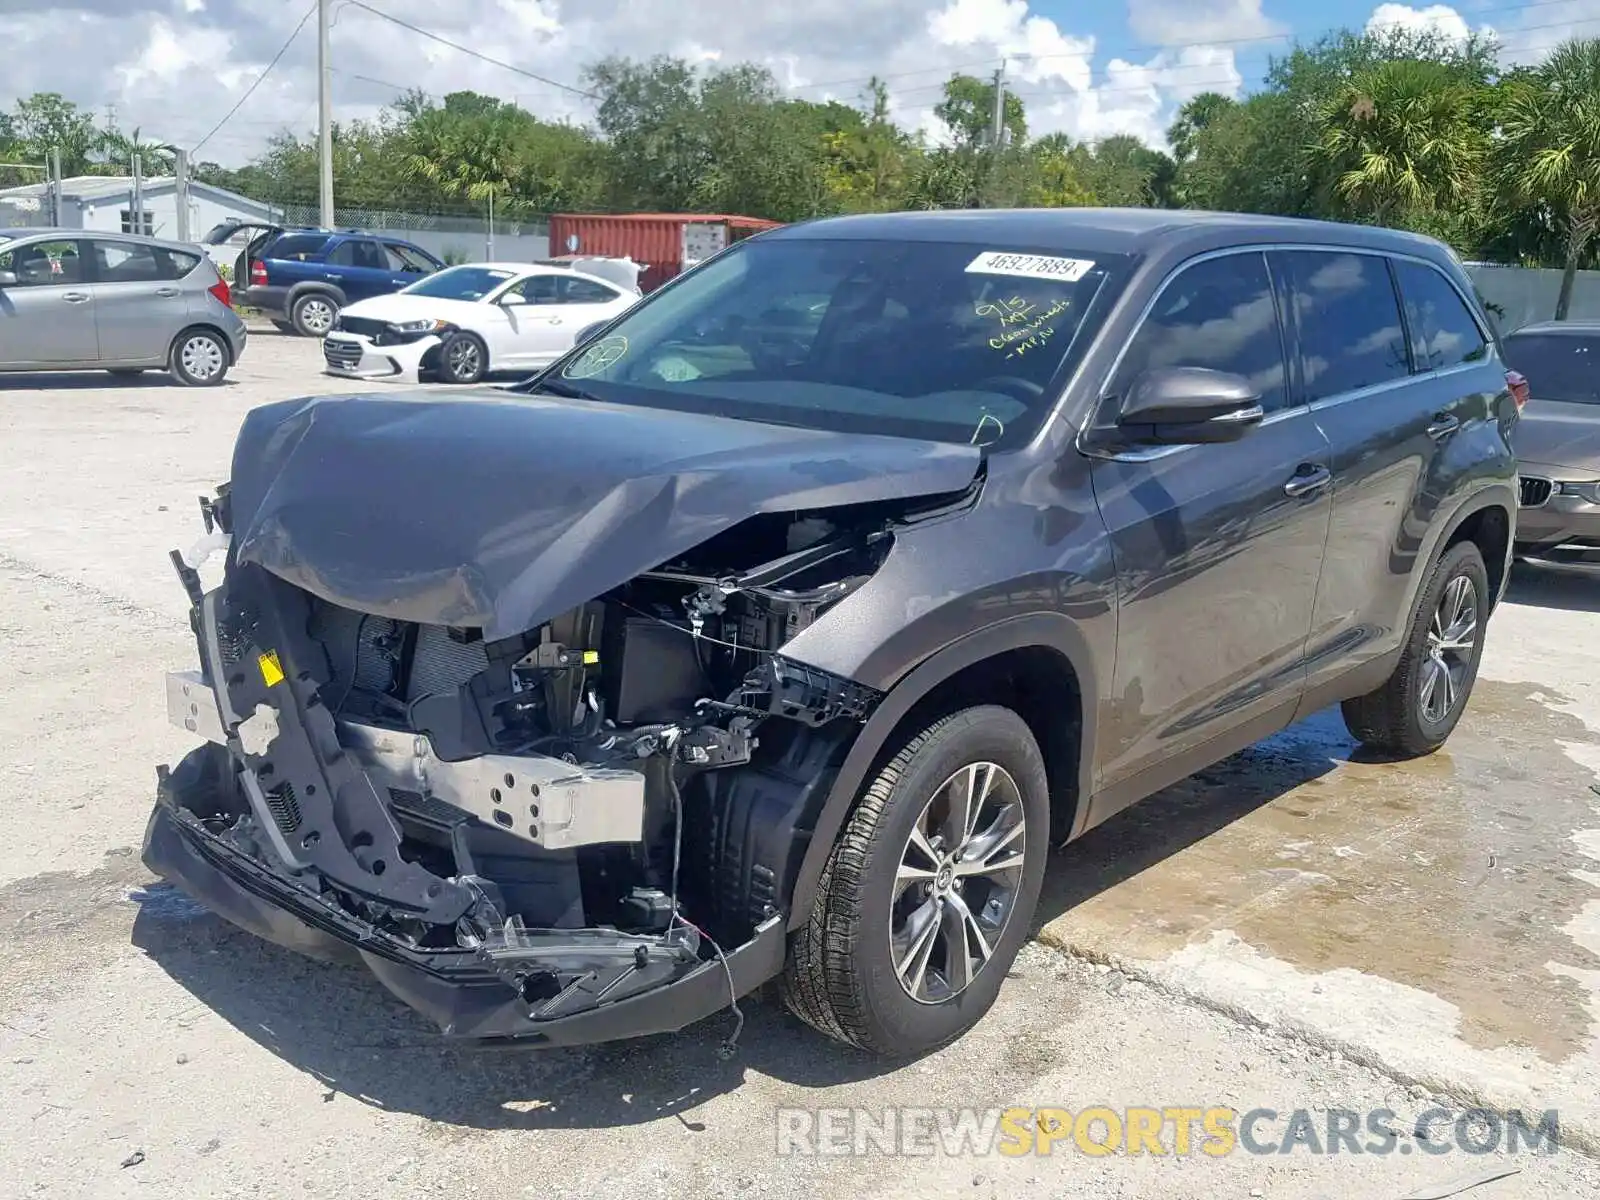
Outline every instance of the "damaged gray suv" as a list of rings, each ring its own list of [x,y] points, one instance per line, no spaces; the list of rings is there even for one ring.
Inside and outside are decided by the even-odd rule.
[[[1412,234],[1310,222],[1161,211],[1051,211],[870,215],[790,226],[737,243],[625,314],[517,388],[284,401],[247,415],[226,484],[201,509],[227,547],[223,581],[207,591],[192,561],[173,555],[191,600],[200,669],[168,677],[170,716],[205,743],[161,776],[143,861],[225,918],[285,947],[364,963],[382,985],[455,1037],[565,1046],[676,1030],[777,979],[792,1010],[823,1033],[882,1054],[919,1053],[962,1034],[990,1007],[1035,918],[1048,852],[1141,798],[1335,701],[1359,740],[1398,757],[1436,750],[1462,716],[1508,567],[1518,497],[1510,437],[1525,393],[1449,250]]]

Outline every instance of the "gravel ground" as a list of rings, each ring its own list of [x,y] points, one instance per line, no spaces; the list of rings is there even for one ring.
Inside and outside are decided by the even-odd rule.
[[[319,376],[315,344],[258,334],[229,386],[205,392],[87,375],[0,383],[0,678],[0,789],[14,832],[0,843],[0,1059],[2,1196],[388,1197],[553,1195],[842,1197],[1415,1197],[1465,1193],[1490,1199],[1600,1196],[1600,1167],[1582,1151],[1467,1154],[1451,1145],[1448,1119],[1430,1141],[1413,1135],[1429,1110],[1513,1099],[1583,1117],[1597,1106],[1594,1068],[1600,867],[1591,794],[1600,707],[1591,579],[1547,572],[1525,575],[1493,625],[1482,702],[1446,756],[1392,778],[1349,758],[1348,745],[1317,720],[1172,791],[1057,857],[1041,941],[1027,948],[992,1015],[958,1044],[916,1063],[888,1065],[842,1051],[801,1028],[767,997],[752,1000],[738,1058],[718,1059],[727,1014],[674,1037],[586,1050],[528,1053],[451,1048],[360,973],[302,960],[225,926],[146,874],[136,856],[157,764],[188,745],[163,719],[158,674],[193,657],[182,598],[164,554],[197,538],[194,498],[226,475],[233,433],[249,406],[297,394],[354,389]],[[1320,1141],[1332,1110],[1361,1113],[1363,1146],[1369,1110],[1390,1110],[1391,1153],[1179,1153],[1088,1155],[1067,1136],[1048,1154],[899,1153],[823,1154],[805,1130],[850,1134],[849,1109],[868,1115],[967,1107],[1273,1109],[1255,1137],[1276,1145],[1299,1109]]]

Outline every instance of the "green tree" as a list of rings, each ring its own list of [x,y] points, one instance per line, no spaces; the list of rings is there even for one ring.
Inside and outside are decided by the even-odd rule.
[[[1487,91],[1447,62],[1395,58],[1362,67],[1336,89],[1319,110],[1320,137],[1307,148],[1310,161],[1332,190],[1326,202],[1331,212],[1385,224],[1407,224],[1409,219],[1434,217],[1444,212],[1465,214],[1473,208],[1489,141]]]
[[[1182,105],[1166,133],[1175,161],[1180,167],[1192,159],[1198,147],[1199,140],[1204,131],[1237,107],[1237,101],[1218,92],[1204,92],[1190,99]]]
[[[11,118],[15,136],[20,143],[23,155],[31,162],[46,163],[52,151],[59,151],[62,172],[65,177],[84,173],[88,167],[98,134],[93,118],[59,93],[38,93],[18,101]]]
[[[935,115],[949,130],[957,146],[970,149],[991,145],[996,94],[995,84],[964,74],[955,74],[944,84],[943,98],[934,110]],[[1025,142],[1027,131],[1023,102],[1013,93],[1007,92],[1003,106],[1002,137],[1013,145],[1019,146]]]
[[[1544,211],[1564,242],[1563,271],[1555,318],[1567,318],[1576,274],[1585,253],[1600,226],[1600,38],[1570,40],[1559,46],[1535,72],[1512,83],[1499,109],[1499,136],[1496,177],[1511,195]]]

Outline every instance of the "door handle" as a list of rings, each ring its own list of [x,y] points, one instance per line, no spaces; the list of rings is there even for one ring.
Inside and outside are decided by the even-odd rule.
[[[1442,412],[1435,415],[1433,422],[1426,429],[1427,435],[1434,440],[1441,440],[1457,430],[1461,425],[1460,419],[1451,414]]]
[[[1311,464],[1303,464],[1283,487],[1284,494],[1292,498],[1301,498],[1312,495],[1325,489],[1332,481],[1331,471],[1323,466]]]
[[[550,324],[555,325],[559,325],[564,323],[563,318],[557,317],[552,317],[548,319]]]
[[[79,292],[70,292],[63,294],[62,299],[68,303],[76,304],[88,302],[91,298],[88,294]]]
[[[179,290],[172,287],[163,287],[157,289],[155,294],[160,297],[169,298],[179,295]]]

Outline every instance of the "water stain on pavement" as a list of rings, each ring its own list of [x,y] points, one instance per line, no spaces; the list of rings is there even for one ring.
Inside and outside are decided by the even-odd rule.
[[[1572,835],[1599,824],[1589,772],[1561,751],[1558,744],[1594,741],[1580,721],[1547,705],[1562,702],[1544,687],[1479,679],[1466,715],[1445,749],[1426,759],[1400,763],[1364,761],[1334,709],[1317,715],[1131,808],[1055,856],[1040,907],[1046,940],[1091,954],[1157,961],[1215,931],[1229,930],[1257,949],[1313,974],[1347,967],[1430,992],[1462,1011],[1461,1036],[1474,1047],[1523,1046],[1554,1062],[1581,1050],[1591,1033],[1586,988],[1550,967],[1596,970],[1600,960],[1564,932],[1598,892],[1579,872],[1595,869]]]

